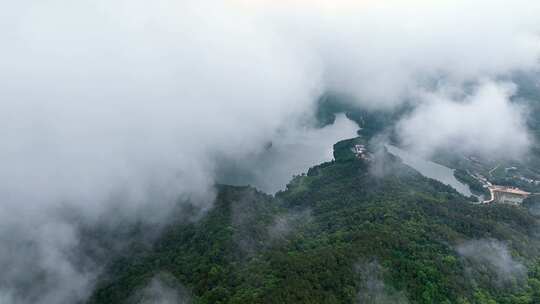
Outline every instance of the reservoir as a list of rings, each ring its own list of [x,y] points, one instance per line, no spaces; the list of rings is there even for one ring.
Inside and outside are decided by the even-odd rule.
[[[470,197],[472,193],[467,185],[457,180],[454,175],[454,170],[428,160],[426,160],[411,153],[392,145],[386,145],[386,147],[390,153],[398,157],[407,165],[413,168],[426,177],[434,179],[444,184],[446,184],[452,187],[465,196]]]
[[[306,127],[293,127],[282,131],[275,135],[270,144],[263,150],[258,153],[252,153],[240,159],[224,159],[219,162],[220,166],[217,170],[217,179],[219,183],[235,185],[252,185],[267,193],[274,193],[285,188],[294,175],[304,173],[311,167],[333,159],[333,145],[340,140],[357,137],[358,125],[343,114],[339,114],[333,123],[322,128]]]

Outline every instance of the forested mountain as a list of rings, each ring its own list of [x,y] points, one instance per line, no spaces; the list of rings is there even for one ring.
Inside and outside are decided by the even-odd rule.
[[[152,246],[142,246],[110,264],[99,279],[90,303],[281,303],[540,303],[539,219],[525,209],[499,205],[484,206],[472,204],[452,188],[422,176],[383,150],[375,151],[369,161],[343,156],[351,141],[335,145],[336,161],[319,165],[292,180],[286,190],[270,196],[250,187],[219,186],[215,206],[198,221],[179,221],[171,223]]]

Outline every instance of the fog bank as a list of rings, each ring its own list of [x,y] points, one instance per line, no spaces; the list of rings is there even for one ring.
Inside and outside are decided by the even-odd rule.
[[[267,152],[268,142],[277,148],[275,156],[291,158],[253,169],[263,188],[275,189],[290,168],[299,169],[317,159],[327,142],[316,137],[330,138],[334,135],[311,129],[315,102],[321,93],[330,90],[351,94],[362,107],[388,109],[408,100],[419,107],[401,124],[403,140],[425,152],[462,143],[462,149],[489,154],[506,144],[509,157],[518,157],[528,149],[529,139],[523,124],[523,110],[511,105],[512,85],[498,80],[516,71],[537,70],[540,51],[540,2],[531,0],[503,1],[361,1],[269,1],[159,0],[150,2],[139,0],[26,1],[5,2],[0,17],[0,239],[5,250],[0,255],[0,300],[9,303],[73,303],[86,298],[100,267],[79,266],[79,226],[63,214],[66,209],[75,210],[85,223],[97,223],[109,217],[118,225],[143,220],[159,224],[178,201],[192,201],[203,211],[212,206],[219,159],[237,163],[255,159]],[[306,154],[288,154],[304,141],[314,143]]]

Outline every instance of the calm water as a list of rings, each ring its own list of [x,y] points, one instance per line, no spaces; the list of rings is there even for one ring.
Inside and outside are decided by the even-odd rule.
[[[305,173],[311,167],[333,159],[333,145],[340,140],[356,137],[358,128],[357,124],[347,118],[344,114],[336,115],[335,123],[322,128],[294,128],[281,133],[272,140],[272,145],[265,151],[245,157],[240,160],[223,160],[222,167],[217,170],[217,179],[220,183],[236,185],[243,185],[250,184],[268,193],[274,193],[285,188],[295,174]]]
[[[454,170],[436,163],[423,159],[397,147],[390,145],[385,145],[390,153],[402,159],[403,163],[413,168],[425,176],[434,179],[451,186],[463,195],[468,196],[472,195],[468,185],[462,183],[454,177]]]

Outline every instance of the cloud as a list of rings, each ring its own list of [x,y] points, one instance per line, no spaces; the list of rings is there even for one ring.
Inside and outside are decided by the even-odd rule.
[[[132,297],[131,302],[137,304],[187,304],[192,303],[191,297],[186,289],[172,276],[168,274],[162,273],[152,278],[149,283]]]
[[[525,122],[526,118],[526,111],[518,105],[513,104],[510,99],[514,92],[514,87],[507,83],[485,82],[474,89],[473,93],[457,99],[444,92],[427,93],[423,97],[424,103],[419,105],[412,115],[402,120],[398,126],[399,135],[404,144],[422,155],[428,155],[439,149],[453,150],[459,152],[479,154],[487,158],[502,157],[518,158],[526,152],[531,143]]]
[[[293,211],[283,214],[276,215],[272,223],[267,230],[269,238],[273,241],[278,241],[286,239],[290,235],[302,225],[309,223],[313,220],[312,212],[309,208],[301,211]]]
[[[540,4],[529,0],[519,0],[509,8],[507,2],[500,0],[495,1],[481,0],[473,1],[459,0],[453,1],[339,1],[329,4],[343,9],[331,9],[318,5],[300,5],[302,11],[293,10],[299,6],[277,1],[259,1],[267,11],[269,6],[287,16],[294,16],[294,20],[283,23],[294,36],[316,51],[322,60],[324,84],[327,88],[352,94],[364,105],[374,107],[389,107],[408,99],[415,99],[419,89],[431,89],[442,81],[460,85],[483,78],[495,78],[515,70],[526,70],[538,68],[540,47],[540,23],[533,12],[540,10]],[[328,3],[328,1],[315,1],[315,3]]]
[[[521,117],[506,102],[511,93],[492,80],[515,71],[538,68],[540,22],[536,13],[540,7],[537,1],[516,0],[509,6],[506,1],[419,1],[362,1],[362,6],[344,0],[332,5],[302,1],[263,1],[248,5],[235,1],[116,0],[112,1],[25,0],[5,3],[0,15],[0,236],[5,254],[0,254],[0,296],[16,303],[35,303],[31,295],[41,294],[43,303],[71,303],[86,298],[96,273],[78,265],[79,224],[65,218],[62,209],[75,209],[85,223],[98,223],[105,218],[120,219],[118,225],[141,220],[159,224],[178,200],[196,202],[202,211],[211,207],[214,196],[213,186],[221,159],[237,162],[265,153],[268,142],[275,143],[278,151],[311,134],[320,134],[306,126],[318,96],[327,89],[352,94],[362,106],[389,109],[403,101],[433,94],[440,96],[421,99],[419,118],[411,118],[412,125],[430,112],[454,108],[455,99],[440,93],[438,83],[460,88],[465,84],[487,78],[487,83],[472,96],[459,99],[472,112],[487,108],[483,96],[494,97],[498,117],[514,117],[489,133],[474,133],[489,138],[491,147],[500,148],[501,137],[520,132]],[[462,132],[460,127],[442,125],[452,141]],[[479,130],[484,126],[468,115],[469,128]],[[407,138],[413,138],[415,127],[405,127]],[[318,159],[318,151],[305,157],[309,161]],[[34,284],[45,276],[44,284]],[[474,149],[480,146],[469,140]],[[523,139],[518,146],[527,146]]]
[[[507,246],[503,243],[499,241],[491,239],[483,239],[479,240],[472,240],[459,245],[457,248],[457,252],[462,256],[472,261],[474,269],[480,270],[486,267],[494,273],[499,284],[516,280],[523,280],[527,275],[527,269],[523,264],[513,258]]]
[[[357,295],[357,299],[356,303],[361,304],[404,304],[408,303],[407,297],[402,292],[398,292],[391,287],[386,285],[383,280],[383,276],[384,270],[380,264],[376,261],[373,261],[368,263],[360,263],[355,265],[355,269],[359,274],[361,278],[361,287]]]
[[[73,303],[85,298],[90,291],[95,272],[79,268],[73,255],[79,245],[78,225],[60,216],[58,211],[66,207],[75,209],[89,222],[99,222],[104,216],[120,219],[119,225],[140,220],[159,222],[179,199],[195,202],[203,210],[212,205],[216,154],[233,160],[260,152],[282,126],[304,114],[317,95],[316,74],[304,58],[252,16],[240,14],[224,4],[194,1],[158,1],[149,5],[143,1],[84,1],[76,3],[54,0],[49,2],[31,1],[8,5],[17,17],[8,17],[0,32],[3,54],[0,58],[0,141],[0,206],[1,238],[6,254],[0,254],[0,262],[4,270],[0,278],[0,293],[18,303],[33,303],[39,293],[41,303]]]

